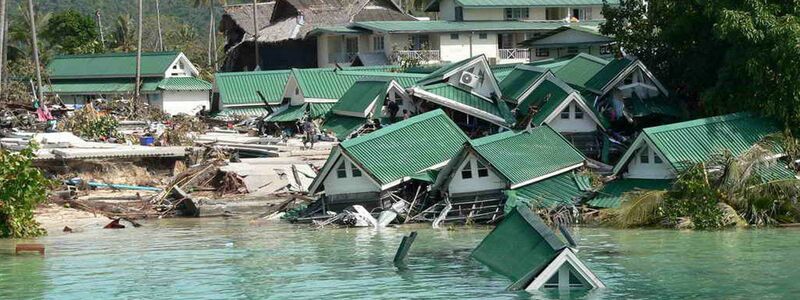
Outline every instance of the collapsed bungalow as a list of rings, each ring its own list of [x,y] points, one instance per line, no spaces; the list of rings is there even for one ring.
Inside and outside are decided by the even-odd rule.
[[[618,178],[609,183],[599,193],[598,197],[587,203],[594,207],[618,207],[622,201],[622,195],[626,192],[638,189],[666,189],[681,172],[692,165],[706,161],[726,150],[735,155],[740,155],[767,136],[779,132],[779,127],[772,121],[745,112],[654,127],[645,128],[614,168],[612,175]],[[796,175],[782,163],[776,163],[772,168],[759,172],[769,172],[771,178],[792,178]]]
[[[410,94],[431,107],[440,107],[445,109],[450,117],[471,136],[476,137],[496,132],[501,128],[511,128],[515,122],[508,106],[502,99],[503,94],[485,56],[480,55],[442,67],[422,78],[410,90]]]
[[[354,204],[358,204],[370,209],[378,207],[387,208],[391,206],[393,192],[402,188],[407,183],[427,186],[429,182],[421,181],[415,178],[441,168],[457,153],[468,139],[464,133],[439,109],[385,127],[380,130],[342,142],[334,148],[322,169],[309,188],[309,194],[322,196],[320,211],[336,211]]]
[[[528,207],[518,206],[509,213],[504,219],[473,251],[471,256],[494,271],[509,278],[513,281],[507,290],[525,290],[531,292],[544,289],[557,289],[561,290],[606,288],[605,286],[575,254],[573,239],[567,231],[562,231],[563,238],[570,242],[569,246],[532,211]]]
[[[222,118],[264,116],[284,104],[284,89],[291,70],[279,70],[275,71],[233,72],[215,74],[215,95],[211,110],[216,112],[216,116]]]
[[[331,132],[338,140],[342,141],[354,135],[358,135],[379,129],[384,125],[389,125],[394,120],[402,120],[404,112],[414,115],[418,114],[418,109],[403,87],[397,81],[390,77],[377,77],[367,76],[354,83],[332,108],[325,120],[321,130]],[[397,111],[391,116],[388,105],[395,102]]]
[[[111,53],[109,54],[96,54],[57,56],[46,66],[50,81],[44,88],[45,95],[57,97],[67,105],[84,105],[96,99],[110,100],[117,97],[133,97],[136,89],[136,53]],[[140,88],[143,100],[151,105],[162,109],[169,114],[193,114],[204,109],[210,109],[209,101],[211,84],[198,78],[199,72],[184,54],[179,52],[152,52],[141,54],[141,74],[142,80]]]
[[[446,202],[427,210],[432,213],[444,211],[443,221],[463,221],[467,219],[493,222],[520,202],[539,208],[576,205],[590,187],[585,179],[575,172],[586,164],[584,156],[549,126],[546,125],[519,132],[509,131],[469,141],[464,145],[459,153],[440,171],[432,188]],[[449,211],[441,209],[448,204],[452,207]]]

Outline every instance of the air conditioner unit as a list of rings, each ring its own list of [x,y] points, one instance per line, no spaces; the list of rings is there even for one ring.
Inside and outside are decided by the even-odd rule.
[[[479,84],[479,77],[476,75],[472,73],[468,72],[463,72],[460,77],[460,78],[459,82],[464,85],[474,88]]]

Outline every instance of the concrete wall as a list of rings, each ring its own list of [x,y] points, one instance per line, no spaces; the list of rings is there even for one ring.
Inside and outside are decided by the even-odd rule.
[[[342,155],[338,162],[333,167],[327,177],[323,181],[325,188],[325,193],[328,195],[353,194],[357,193],[374,192],[379,192],[380,188],[367,177],[367,173],[362,170],[362,175],[359,177],[353,177],[353,168],[359,168],[350,162],[350,160],[343,156]],[[344,163],[347,173],[347,178],[338,178],[337,173],[337,169]]]
[[[555,131],[562,133],[574,133],[595,132],[597,129],[597,125],[584,110],[582,119],[576,119],[576,109],[580,109],[573,100],[562,112],[569,110],[569,119],[561,119],[561,112],[558,113],[553,120],[548,123]]]
[[[162,93],[161,104],[164,111],[165,112],[172,115],[182,114],[181,113],[192,115],[196,114],[201,108],[201,106],[205,106],[207,110],[210,109],[209,95],[209,91],[165,91]]]
[[[329,54],[331,50],[332,50],[330,46],[331,41],[331,36],[327,34],[323,34],[318,37],[317,48],[317,57],[318,67],[326,67],[329,63]]]
[[[486,33],[486,39],[480,39],[480,33],[473,33],[471,42],[470,37],[471,33],[459,33],[456,40],[451,39],[451,34],[442,34],[438,35],[440,43],[441,57],[441,61],[453,62],[462,60],[471,57],[483,54],[488,58],[497,58],[497,33]]]
[[[449,192],[451,196],[456,194],[478,192],[506,189],[507,185],[506,181],[493,172],[490,168],[488,171],[488,177],[479,177],[477,170],[477,158],[470,154],[459,166],[452,175],[452,179],[448,187]],[[469,161],[472,172],[472,178],[466,179],[462,177],[462,172]]]
[[[662,161],[662,163],[656,163],[655,158],[656,154],[651,147],[644,146],[639,148],[635,155],[632,158],[628,165],[628,171],[624,175],[625,178],[645,179],[670,179],[675,178],[675,174],[674,174],[666,161]],[[642,163],[640,156],[644,153],[641,151],[646,151],[648,156],[648,163]]]

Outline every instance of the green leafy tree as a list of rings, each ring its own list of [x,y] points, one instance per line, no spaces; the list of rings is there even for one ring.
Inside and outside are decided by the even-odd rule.
[[[35,219],[33,213],[36,207],[46,200],[47,188],[53,183],[46,179],[40,170],[32,165],[34,146],[16,153],[12,153],[0,148],[0,237],[23,238],[40,236],[47,233]]]
[[[43,29],[42,38],[52,46],[58,48],[62,53],[69,54],[77,54],[102,52],[102,48],[98,49],[99,43],[95,43],[98,36],[97,26],[91,16],[83,15],[73,9],[69,9],[52,15]]]
[[[607,20],[600,28],[602,33],[614,35],[625,52],[639,56],[667,85],[689,100],[707,114],[715,114],[745,110],[752,110],[778,119],[795,129],[800,128],[800,94],[796,91],[800,83],[800,48],[796,45],[800,37],[800,8],[795,1],[765,0],[733,0],[699,1],[673,0],[650,1],[647,7],[639,0],[622,0],[620,6],[604,6],[603,13]]]

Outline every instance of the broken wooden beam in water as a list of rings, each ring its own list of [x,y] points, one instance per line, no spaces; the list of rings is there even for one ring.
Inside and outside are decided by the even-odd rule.
[[[395,266],[402,269],[406,267],[406,266],[404,261],[417,235],[417,231],[413,231],[409,236],[404,236],[393,260]]]

